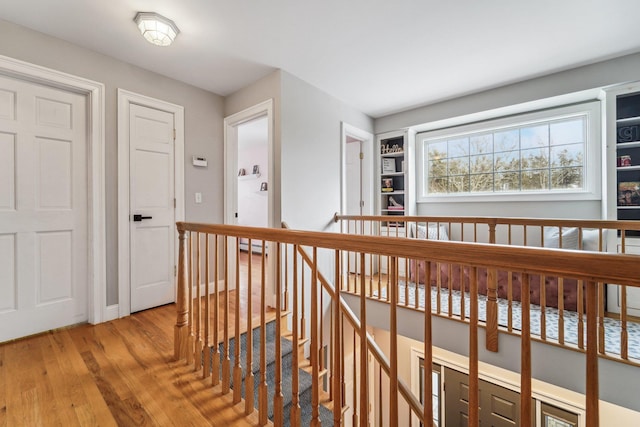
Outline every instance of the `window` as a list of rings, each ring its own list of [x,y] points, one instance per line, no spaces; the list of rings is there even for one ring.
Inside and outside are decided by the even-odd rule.
[[[599,106],[597,102],[575,105],[499,119],[437,131],[419,133],[416,138],[419,157],[418,188],[420,201],[446,197],[482,197],[566,194],[588,194],[596,191],[600,171],[596,162],[599,157]]]
[[[576,427],[578,424],[578,416],[575,414],[566,410],[558,408],[542,401],[540,406],[543,427]]]
[[[432,386],[431,399],[433,411],[433,427],[440,427],[440,400],[441,378],[441,368],[438,364],[433,364],[431,373],[432,377]],[[425,383],[424,357],[419,357],[419,391],[420,403],[424,405],[426,396]],[[423,423],[420,422],[418,426],[423,427]]]

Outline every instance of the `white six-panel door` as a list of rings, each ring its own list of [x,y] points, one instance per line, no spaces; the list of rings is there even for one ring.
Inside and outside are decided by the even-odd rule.
[[[174,248],[175,218],[174,199],[175,195],[174,172],[174,115],[167,112],[131,103],[129,117],[130,177],[130,245],[131,313],[174,301]],[[140,215],[137,221],[134,215]]]
[[[7,77],[0,76],[0,342],[87,320],[87,248],[87,152],[86,101],[84,96]]]

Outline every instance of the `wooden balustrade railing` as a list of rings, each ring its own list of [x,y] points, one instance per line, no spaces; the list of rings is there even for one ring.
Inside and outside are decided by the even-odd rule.
[[[586,303],[582,315],[586,320],[586,339],[582,343],[587,361],[586,380],[586,420],[589,427],[598,425],[598,342],[600,293],[597,283],[615,283],[636,287],[640,286],[640,264],[633,255],[571,251],[478,243],[433,241],[401,238],[206,224],[178,223],[180,242],[179,251],[177,313],[174,350],[176,359],[184,359],[205,377],[211,374],[211,385],[219,385],[223,394],[233,393],[233,401],[238,403],[242,400],[240,383],[254,383],[253,372],[257,366],[257,402],[260,424],[266,425],[268,408],[272,405],[274,425],[280,425],[283,417],[288,417],[293,425],[301,425],[298,365],[302,365],[304,354],[309,356],[312,388],[310,425],[319,425],[322,416],[321,403],[333,405],[332,418],[334,425],[343,425],[345,410],[352,410],[352,421],[360,425],[372,423],[370,405],[378,405],[378,418],[383,412],[381,403],[385,402],[389,424],[395,424],[404,406],[422,422],[433,418],[433,408],[422,404],[398,376],[399,357],[397,350],[399,311],[405,307],[423,312],[425,366],[430,366],[432,358],[432,298],[425,298],[424,306],[408,302],[409,294],[401,285],[402,273],[424,260],[427,274],[438,264],[451,264],[450,271],[471,271],[470,306],[469,358],[470,390],[469,420],[478,420],[478,355],[477,330],[482,323],[479,319],[477,270],[483,269],[520,273],[526,288],[533,274],[583,280],[586,287]],[[369,299],[389,301],[390,352],[386,355],[367,331],[367,303]],[[527,315],[523,313],[521,340],[521,370],[522,420],[531,420],[531,337]],[[292,341],[291,410],[285,414],[283,406],[283,373],[281,335]],[[368,371],[367,355],[372,355],[389,380],[389,396],[368,396],[369,384],[375,373]],[[276,320],[276,334],[273,385],[266,376],[266,328],[268,315]],[[239,238],[263,241],[263,249],[258,268],[248,255],[246,266],[240,266]],[[249,332],[241,345],[241,333],[254,327],[256,314],[260,328],[259,356],[254,354]],[[341,297],[343,292],[355,293],[360,300],[358,317]],[[383,259],[388,267],[388,277],[374,279],[370,269]],[[267,252],[275,260],[274,285],[267,289]],[[249,385],[244,394],[244,409],[247,414],[254,412],[253,391]],[[200,292],[201,280],[210,281],[210,262],[214,270],[214,293],[205,283],[203,296]],[[344,354],[354,351],[354,367],[345,366]],[[353,395],[346,395],[347,378],[353,378]],[[251,304],[252,293],[259,293],[260,308]],[[250,278],[257,267],[261,282],[259,286]],[[274,308],[266,308],[267,297],[276,295]],[[430,396],[432,385],[425,377],[425,394]],[[275,393],[270,402],[268,388],[274,386]],[[531,302],[523,297],[524,313]],[[328,352],[328,365],[323,363],[325,347]],[[233,334],[233,357],[229,352]],[[306,305],[311,310],[303,315],[302,310]],[[329,337],[319,331],[330,329]],[[207,300],[215,307],[211,313]],[[331,379],[323,382],[324,375]]]
[[[574,230],[575,249],[602,252],[627,252],[628,236],[640,236],[640,222],[631,221],[480,217],[438,216],[413,216],[393,217],[394,226],[382,226],[389,221],[389,216],[336,215],[334,219],[339,222],[342,233],[350,234],[416,238],[418,226],[430,230],[429,238],[505,245],[541,247],[548,243],[545,239],[545,230],[550,229],[560,230],[557,241],[551,242],[557,247],[565,247],[568,242],[563,240],[563,231]],[[598,297],[598,353],[604,357],[639,365],[640,361],[629,357],[628,348],[628,326],[627,285],[615,281],[601,282],[596,285]],[[567,288],[565,277],[557,276],[557,299],[554,306],[557,311],[556,321],[558,336],[550,338],[547,334],[547,319],[549,311],[547,304],[547,286],[539,286],[540,297],[536,309],[540,319],[540,328],[533,339],[570,347],[565,340],[566,327],[565,318],[569,311],[573,311],[578,317],[575,347],[584,352],[584,319],[586,295],[583,290],[584,280],[579,280],[577,288],[577,306],[573,310],[567,310],[563,296]],[[501,328],[511,333],[518,333],[513,326],[515,298],[514,292],[521,294],[510,273],[507,278],[506,291],[502,297],[506,305],[507,317],[504,326],[499,323],[498,273],[492,268],[487,270],[486,310],[483,324],[486,329],[486,349],[498,352],[498,333]],[[443,280],[442,275],[451,278],[459,268],[462,276],[462,266],[449,263],[436,263],[433,284],[436,289],[436,306],[432,309],[437,315],[456,319],[455,312],[465,313],[466,300],[462,297],[459,308],[453,306],[453,280]],[[615,353],[605,349],[606,332],[604,319],[609,313],[605,313],[605,283],[620,285],[620,314],[612,314],[619,317],[620,327],[619,335],[620,347]],[[377,281],[378,287],[377,292],[368,292],[367,297],[388,301],[388,295],[381,292],[381,275],[375,275],[372,262],[367,273],[373,282]],[[405,257],[405,277],[417,277],[416,262],[411,268],[411,260]],[[382,257],[378,262],[383,266],[388,264],[389,257]],[[407,306],[409,287],[405,287],[404,305]],[[447,299],[447,307],[440,306],[443,294]],[[540,282],[544,283],[552,275],[540,276]],[[413,308],[419,309],[417,298]],[[465,320],[464,316],[458,316],[458,320]],[[343,270],[345,277],[350,270]]]

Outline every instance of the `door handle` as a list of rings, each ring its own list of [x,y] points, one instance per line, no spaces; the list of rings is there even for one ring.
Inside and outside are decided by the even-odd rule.
[[[139,222],[145,219],[152,219],[152,216],[143,216],[140,214],[134,214],[133,217],[133,221],[135,222]]]

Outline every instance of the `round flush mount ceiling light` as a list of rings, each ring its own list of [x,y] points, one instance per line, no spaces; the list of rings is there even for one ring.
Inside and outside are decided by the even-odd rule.
[[[135,17],[134,20],[145,39],[154,45],[163,46],[169,46],[174,40],[179,33],[179,29],[173,21],[165,17],[154,12],[138,12]]]

